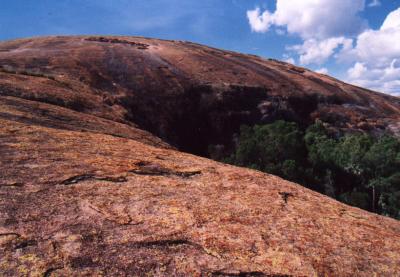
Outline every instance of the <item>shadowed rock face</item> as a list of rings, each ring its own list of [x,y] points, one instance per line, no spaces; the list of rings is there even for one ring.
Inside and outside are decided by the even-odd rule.
[[[377,132],[399,128],[399,99],[347,85],[331,78],[283,63],[210,48],[190,43],[127,37],[57,37],[13,41],[0,44],[0,241],[0,276],[102,276],[348,276],[397,276],[400,271],[400,222],[348,206],[272,175],[226,165],[177,151],[174,147],[203,155],[209,143],[229,144],[239,125],[267,122],[279,118],[293,119],[305,125],[319,117],[336,130],[365,130]]]

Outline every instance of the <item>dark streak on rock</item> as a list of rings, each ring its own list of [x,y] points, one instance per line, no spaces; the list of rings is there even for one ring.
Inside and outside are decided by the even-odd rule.
[[[125,44],[137,47],[137,49],[146,50],[150,45],[142,43],[134,42],[126,40],[115,38],[96,37],[90,37],[85,39],[86,41],[90,41],[108,43],[112,43]]]
[[[79,182],[91,179],[93,179],[95,176],[91,174],[83,174],[85,175],[80,175],[74,176],[65,180],[61,182],[62,185],[66,185],[75,184]]]
[[[156,165],[149,164],[145,162],[139,162],[135,165],[139,167],[139,169],[135,169],[128,171],[131,173],[139,175],[163,176],[176,176],[184,178],[188,178],[193,176],[196,175],[201,174],[201,171],[175,171]]]
[[[215,272],[211,272],[211,276],[215,276],[216,277],[220,276],[241,277],[256,277],[261,276],[266,277],[268,276],[273,277],[283,277],[288,275],[268,275],[262,272],[256,271],[244,272],[246,271],[234,272],[229,272],[217,271],[213,271]]]
[[[245,272],[247,271],[234,272],[230,272],[216,271],[211,273],[211,276],[215,276],[216,277],[220,276],[220,277],[224,276],[237,277],[279,277],[290,277],[293,275],[279,274],[266,274],[262,272],[257,271],[253,271]]]
[[[160,240],[148,241],[134,242],[132,246],[140,248],[143,247],[167,247],[183,245],[188,245],[195,246],[197,245],[185,239],[172,239],[170,240]]]
[[[17,237],[21,237],[21,235],[17,233],[11,232],[7,233],[0,233],[0,236],[8,236],[12,235]]]
[[[45,271],[43,275],[43,277],[50,277],[53,272],[57,270],[63,269],[65,267],[53,267],[55,268],[50,268]]]
[[[208,255],[212,256],[216,258],[220,258],[219,257],[210,253],[201,245],[190,241],[186,239],[167,239],[165,240],[160,240],[146,241],[134,242],[130,244],[130,246],[138,248],[149,248],[154,247],[165,248],[177,246],[189,246],[199,250],[203,252]]]
[[[282,198],[286,205],[288,202],[289,197],[294,197],[294,194],[289,192],[279,192],[279,194]]]
[[[91,257],[73,257],[71,261],[71,267],[74,268],[82,268],[93,267],[97,266],[97,263],[94,262]]]
[[[96,176],[92,174],[83,174],[85,175],[80,175],[74,176],[65,180],[60,183],[63,185],[69,185],[88,180],[95,180],[111,182],[118,183],[127,182],[127,178],[123,176],[114,177],[104,176],[105,177]]]
[[[127,182],[127,178],[123,176],[119,176],[117,177],[95,177],[94,179],[103,181],[112,182],[118,183]]]
[[[25,248],[29,246],[33,246],[37,245],[37,242],[33,240],[25,240],[19,243],[15,246],[15,249],[21,249]]]
[[[186,178],[196,175],[201,174],[201,171],[192,171],[188,172],[176,172],[173,174]]]
[[[0,187],[21,187],[25,184],[18,182],[15,182],[11,183],[0,183]]]
[[[132,220],[128,221],[130,222],[124,223],[118,223],[121,225],[125,226],[129,225],[131,226],[135,226],[139,225],[144,224],[144,221],[132,222]]]

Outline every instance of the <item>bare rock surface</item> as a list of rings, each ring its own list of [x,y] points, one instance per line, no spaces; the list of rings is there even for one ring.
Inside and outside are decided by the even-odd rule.
[[[0,94],[30,100],[44,102],[126,124],[133,124],[152,133],[184,151],[206,156],[208,145],[223,145],[228,148],[232,145],[232,136],[243,123],[248,125],[268,123],[278,119],[294,121],[305,126],[319,119],[335,131],[364,131],[376,133],[387,131],[399,134],[400,108],[400,99],[346,84],[333,78],[282,62],[213,48],[189,42],[160,40],[137,37],[122,37],[78,36],[74,37],[49,37],[17,40],[0,43]]]
[[[400,272],[400,222],[351,207],[277,177],[247,169],[235,167],[178,151],[175,147],[201,152],[196,144],[220,139],[216,128],[223,127],[232,132],[224,122],[231,119],[237,124],[253,120],[261,123],[279,103],[289,115],[303,115],[302,123],[321,113],[335,115],[349,114],[342,126],[332,124],[332,128],[356,129],[362,115],[372,129],[383,129],[399,125],[399,99],[347,85],[331,78],[282,63],[187,43],[128,37],[55,37],[12,41],[0,44],[0,141],[0,276],[397,276]],[[289,105],[293,99],[313,99],[317,100],[314,111],[302,111]],[[188,117],[190,108],[195,115],[203,115],[204,125]],[[340,103],[319,102],[324,96],[342,99]],[[201,111],[193,110],[192,101],[203,104]],[[215,138],[206,141],[204,130]],[[216,125],[207,129],[213,119]],[[183,143],[192,138],[194,142]]]

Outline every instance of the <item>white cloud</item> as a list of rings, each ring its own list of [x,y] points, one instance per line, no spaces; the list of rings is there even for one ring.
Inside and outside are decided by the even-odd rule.
[[[295,64],[296,62],[294,58],[287,54],[285,54],[282,56],[283,60],[284,61],[291,64]]]
[[[381,30],[398,29],[400,28],[400,8],[398,8],[398,9],[390,13],[386,18],[384,22],[381,27]]]
[[[316,72],[322,74],[328,74],[329,72],[330,71],[326,68],[324,67],[322,68],[321,68],[315,71]]]
[[[368,7],[376,7],[381,5],[381,4],[380,0],[372,0],[368,5]]]
[[[366,22],[357,14],[365,8],[365,0],[303,0],[299,1],[287,0],[276,0],[276,9],[273,13],[267,10],[263,12],[258,8],[246,12],[252,31],[257,32],[268,32],[273,26],[278,34],[282,34],[283,29],[289,34],[299,35],[303,40],[303,44],[288,47],[287,50],[296,52],[299,56],[300,64],[321,64],[325,62],[334,54],[337,49],[345,49],[352,48],[352,40],[345,37],[356,34],[367,26]]]
[[[357,38],[356,46],[352,49],[348,51],[343,51],[344,55],[348,54],[349,56],[362,61],[371,62],[380,64],[388,64],[394,59],[400,57],[400,8],[389,14],[379,30],[368,30],[360,34]]]
[[[262,11],[258,8],[248,11],[247,14],[251,28],[255,32],[267,32],[272,29],[281,35],[283,30],[289,35],[294,35],[302,38],[302,44],[287,46],[286,50],[291,52],[301,65],[317,64],[321,67],[319,71],[325,73],[323,64],[333,57],[339,62],[352,65],[347,71],[346,81],[362,86],[392,94],[400,95],[400,8],[390,13],[379,29],[368,29],[366,21],[360,17],[360,12],[364,10],[367,2],[369,7],[375,7],[381,5],[381,0],[303,0],[299,1],[287,0],[276,0],[276,11]]]
[[[343,49],[339,56],[339,60],[343,62],[353,62],[354,66],[348,70],[348,81],[352,83],[393,94],[400,94],[400,7],[398,9],[390,13],[386,18],[380,29],[376,30],[366,30],[357,37],[355,46],[349,49]]]
[[[295,60],[291,57],[288,58],[284,60],[284,61],[291,64],[295,64]]]
[[[351,48],[352,40],[344,37],[333,37],[323,40],[309,39],[304,41],[303,45],[296,45],[286,48],[290,50],[297,52],[300,56],[300,63],[304,65],[311,64],[322,64],[328,60],[335,52],[335,50],[341,47],[345,49]]]
[[[296,34],[300,36],[304,39],[316,38],[321,39],[346,35],[352,35],[357,33],[366,26],[366,22],[357,14],[365,8],[365,0],[343,0],[339,1],[325,0],[304,0],[300,1],[286,0],[277,0],[276,11],[272,13],[267,10],[263,12],[258,8],[247,12],[247,16],[252,30],[256,32],[267,32],[271,26],[285,27],[290,34]]]
[[[349,80],[352,83],[363,87],[367,87],[374,90],[380,91],[391,94],[400,96],[400,67],[396,66],[397,60],[393,60],[391,64],[387,67],[380,68],[376,68],[372,66],[368,66],[364,64],[357,62],[353,67],[348,70]]]
[[[267,11],[261,14],[260,10],[261,9],[257,8],[254,10],[247,11],[247,15],[252,31],[257,32],[264,32],[268,31],[272,23],[272,21],[271,14]]]
[[[362,76],[363,76],[367,73],[367,69],[363,63],[357,62],[356,62],[354,66],[348,70],[348,74],[350,78],[355,80],[358,79],[362,78]]]

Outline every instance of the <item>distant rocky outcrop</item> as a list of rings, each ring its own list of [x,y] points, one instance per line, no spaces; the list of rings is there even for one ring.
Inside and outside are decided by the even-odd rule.
[[[286,119],[307,126],[318,118],[335,131],[364,131],[378,133],[385,131],[397,133],[400,127],[400,99],[349,85],[327,76],[275,60],[268,60],[255,56],[220,50],[188,42],[159,40],[134,37],[54,37],[18,40],[0,43],[0,89],[2,94],[56,105],[126,124],[135,124],[142,129],[147,130],[178,148],[187,152],[207,156],[207,147],[212,144],[227,147],[231,146],[233,136],[242,124],[269,123],[277,119]]]
[[[400,222],[351,207],[272,175],[219,163],[193,154],[206,156],[209,144],[217,144],[228,148],[241,124],[267,123],[279,119],[293,120],[305,126],[319,119],[334,131],[398,132],[400,128],[400,99],[349,85],[332,78],[281,62],[207,47],[187,42],[150,39],[135,37],[49,37],[0,42],[0,276],[327,276],[397,276],[400,271]]]

